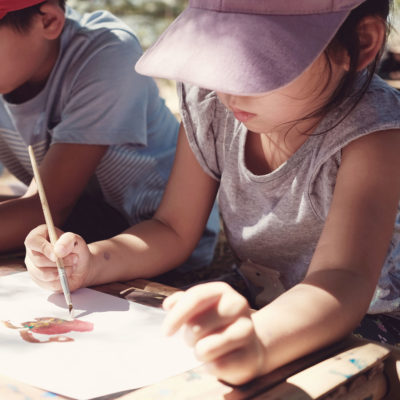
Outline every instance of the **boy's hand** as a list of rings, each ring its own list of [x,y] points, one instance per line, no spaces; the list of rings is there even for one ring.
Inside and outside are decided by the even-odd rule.
[[[48,233],[46,225],[40,225],[31,231],[27,236],[25,240],[26,253],[25,264],[32,278],[39,286],[55,291],[62,291],[56,264],[56,257],[63,259],[65,270],[67,276],[70,289],[72,291],[87,285],[89,270],[89,262],[91,254],[83,238],[73,233],[64,233],[56,228],[56,232],[59,237],[54,248],[48,240]]]
[[[254,378],[260,374],[264,360],[264,349],[257,336],[251,316],[251,311],[245,298],[235,291],[227,284],[220,282],[214,282],[196,286],[184,292],[178,292],[168,297],[163,304],[164,309],[168,311],[163,327],[166,334],[172,336],[179,328],[184,327],[185,339],[194,348],[197,358],[201,361],[205,362],[210,372],[220,379],[232,384],[242,384]]]

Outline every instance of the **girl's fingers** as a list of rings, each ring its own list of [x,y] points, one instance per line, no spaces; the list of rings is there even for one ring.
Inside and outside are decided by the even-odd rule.
[[[34,251],[28,251],[27,249],[25,262],[27,262],[27,260],[31,261],[31,263],[37,267],[41,268],[45,268],[50,267],[52,268],[56,266],[56,265],[55,261],[51,261],[47,256],[43,255],[43,253]]]
[[[171,308],[165,319],[163,327],[164,333],[167,335],[172,335],[183,325],[187,323],[197,315],[201,314],[210,308],[216,305],[224,292],[226,292],[230,286],[221,282],[213,282],[192,287],[185,292],[180,296],[179,301],[176,301],[174,307]],[[174,298],[170,301],[173,302]]]
[[[214,282],[193,287],[186,292],[174,295],[165,306],[169,311],[164,323],[165,334],[174,334],[182,325],[186,325],[186,336],[189,344],[193,344],[201,338],[216,330],[221,329],[243,315],[250,316],[250,310],[246,299],[235,291],[227,284],[220,282]]]
[[[47,238],[47,229],[46,225],[40,225],[31,231],[27,236],[24,243],[27,251],[33,254],[41,253],[50,260],[54,262],[56,258],[54,253],[53,248]]]
[[[184,294],[183,290],[182,291],[176,292],[170,295],[164,300],[162,305],[164,310],[167,311],[171,310],[179,300]]]
[[[57,269],[47,273],[45,279],[41,279],[37,275],[33,274],[31,276],[32,280],[39,286],[43,287],[49,290],[56,292],[62,292],[62,288],[59,276]],[[66,270],[67,277],[71,276],[71,271],[69,271],[66,267],[65,271]]]
[[[218,306],[209,309],[201,314],[197,315],[189,322],[185,324],[184,329],[184,334],[186,342],[191,346],[194,346],[198,341],[204,337],[222,329],[236,321],[240,317],[241,313],[237,315],[226,315],[219,313]],[[245,317],[250,313],[244,313]]]
[[[77,251],[80,245],[82,245],[82,240],[86,244],[80,236],[71,232],[67,232],[62,234],[57,241],[54,247],[54,253],[59,257],[63,259],[72,253]]]
[[[59,278],[58,270],[55,263],[53,265],[49,265],[49,261],[47,259],[47,265],[43,266],[39,266],[28,257],[25,258],[25,263],[31,275],[36,278],[36,280],[43,282],[49,282],[60,279]],[[71,276],[73,272],[73,265],[63,264],[66,266],[64,267],[67,277]]]
[[[35,281],[48,282],[56,279],[57,275],[57,269],[55,265],[49,265],[49,260],[47,260],[47,264],[44,266],[38,266],[35,260],[33,260],[27,255],[25,259],[25,264],[31,276],[35,278]]]
[[[77,239],[74,234],[62,234],[62,231],[56,228],[56,233],[60,238],[56,245],[60,242],[57,256],[55,250],[47,238],[48,233],[46,225],[41,225],[31,231],[28,235],[25,241],[26,251],[25,263],[32,278],[38,285],[54,291],[61,291],[61,286],[58,271],[56,265],[56,257],[62,258],[67,278],[71,279],[73,275],[73,271],[78,257],[76,254],[69,252],[69,249],[75,247],[74,243]],[[65,253],[65,257],[60,257],[63,252]]]
[[[195,346],[195,352],[198,359],[204,362],[210,362],[243,347],[247,347],[249,343],[256,340],[254,326],[251,319],[247,317],[241,317],[221,330],[206,336],[198,341]]]
[[[206,364],[205,365],[208,371],[219,379],[233,385],[241,385],[258,376],[262,370],[262,367],[264,362],[262,349],[259,342],[255,342],[253,346],[245,347],[240,348],[224,355]]]

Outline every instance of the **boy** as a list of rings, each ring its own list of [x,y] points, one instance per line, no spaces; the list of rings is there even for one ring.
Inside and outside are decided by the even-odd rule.
[[[34,227],[43,222],[43,216],[28,156],[27,145],[33,146],[55,224],[81,234],[88,241],[98,240],[113,236],[133,224],[151,217],[157,207],[170,172],[176,145],[178,123],[160,98],[154,80],[136,74],[133,67],[142,53],[137,39],[127,26],[107,12],[97,12],[81,16],[69,8],[65,13],[65,0],[0,0],[0,162],[29,188],[23,196],[0,203],[0,253],[21,247],[27,233]],[[193,262],[205,265],[211,260],[217,234],[218,218],[213,218],[197,251],[199,257]]]

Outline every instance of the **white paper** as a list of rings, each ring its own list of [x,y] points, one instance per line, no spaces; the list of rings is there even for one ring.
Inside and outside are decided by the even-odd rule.
[[[43,328],[37,327],[37,318],[51,317],[68,320],[68,313],[63,295],[51,293],[36,286],[31,280],[28,274],[24,272],[0,278],[0,373],[15,379],[46,390],[76,399],[89,399],[121,391],[133,389],[148,385],[198,366],[192,351],[184,342],[180,334],[168,339],[161,334],[161,325],[165,314],[162,310],[135,303],[89,289],[80,289],[72,294],[76,320],[82,321],[86,330],[93,323],[93,331],[72,331],[61,334],[43,334]],[[21,323],[35,321],[26,327],[22,328]],[[45,343],[31,343],[35,340]]]

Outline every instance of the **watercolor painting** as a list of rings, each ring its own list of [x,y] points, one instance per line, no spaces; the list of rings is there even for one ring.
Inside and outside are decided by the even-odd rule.
[[[26,321],[16,325],[9,321],[2,321],[4,325],[8,328],[16,330],[24,341],[31,343],[44,343],[57,342],[61,343],[74,341],[74,339],[64,335],[71,332],[92,332],[94,327],[92,323],[76,319],[72,320],[66,320],[58,318],[48,317],[39,317],[41,318],[36,318],[32,321]],[[41,340],[35,336],[39,334],[44,335],[49,335],[48,340]]]
[[[191,348],[186,345],[181,333],[171,337],[164,337],[161,329],[166,313],[158,308],[164,296],[157,294],[148,295],[139,290],[131,295],[139,302],[134,302],[87,288],[82,288],[73,292],[75,320],[69,320],[64,295],[44,290],[33,282],[27,271],[0,278],[0,332],[1,352],[0,373],[17,383],[21,383],[72,399],[90,399],[107,396],[112,399],[112,394],[143,387],[194,368],[200,365]],[[43,396],[27,396],[33,400]],[[0,396],[1,400],[15,397]],[[140,303],[152,304],[152,307]]]

